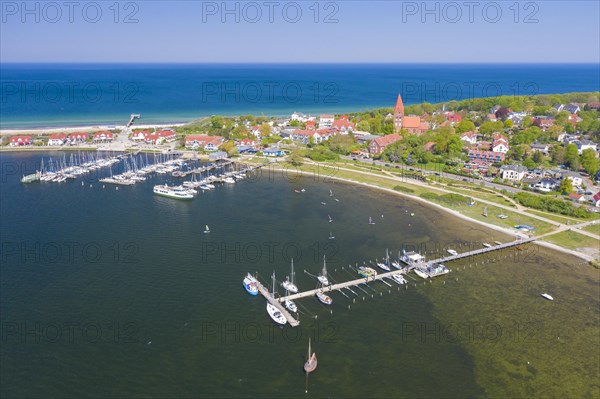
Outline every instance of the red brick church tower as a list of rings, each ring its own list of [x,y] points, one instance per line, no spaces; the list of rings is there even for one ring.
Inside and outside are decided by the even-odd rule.
[[[397,100],[394,111],[394,127],[396,132],[400,132],[400,131],[402,127],[402,120],[404,116],[404,107],[402,99],[400,94],[399,93]]]

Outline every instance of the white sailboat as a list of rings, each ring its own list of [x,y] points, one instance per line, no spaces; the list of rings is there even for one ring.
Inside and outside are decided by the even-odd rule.
[[[323,268],[320,275],[317,277],[319,282],[325,286],[331,285],[327,277],[326,260],[324,255],[324,263]]]
[[[295,274],[293,264],[293,257],[291,260],[291,273],[282,284],[282,286],[285,290],[293,293],[297,293],[298,292],[298,288],[295,284]]]
[[[328,238],[331,240],[336,238],[335,237],[332,233],[331,231]]]
[[[311,353],[311,345],[310,336],[309,339],[308,352],[307,359],[304,365],[304,369],[307,374],[313,372],[317,367],[318,363],[316,353]]]
[[[287,298],[288,294],[289,296],[287,289],[286,292],[286,298],[284,302],[286,308],[290,311],[296,313],[298,310],[296,305],[293,300]]]
[[[329,223],[333,222],[333,220],[331,216],[329,215],[328,214],[329,222]]]
[[[205,225],[205,228],[204,233],[206,234],[210,233],[210,230],[208,225]]]
[[[373,223],[372,217],[369,217],[369,225],[374,225],[375,223],[374,221]]]
[[[377,266],[382,269],[386,271],[390,271],[391,270],[389,266],[389,253],[387,249],[386,250],[386,258],[385,263],[379,262],[377,262]]]
[[[332,197],[333,197],[333,193],[331,189],[330,188],[330,192],[329,196]]]
[[[284,315],[273,305],[269,302],[267,302],[267,311],[272,320],[278,324],[283,325],[284,325],[288,322],[287,321]],[[272,297],[275,298],[275,273],[274,271],[272,278],[272,285],[273,289],[272,293]]]

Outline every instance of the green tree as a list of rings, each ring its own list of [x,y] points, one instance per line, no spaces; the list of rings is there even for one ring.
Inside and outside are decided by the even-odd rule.
[[[362,120],[356,124],[356,129],[359,131],[364,131],[369,132],[370,130],[370,126],[369,122],[365,120]]]
[[[268,123],[263,123],[260,127],[260,134],[262,138],[267,137],[271,135],[272,128],[271,127]]]
[[[472,121],[468,120],[462,120],[462,121],[455,124],[455,131],[460,134],[465,133],[463,132],[471,131],[475,132],[476,128],[474,123]]]
[[[544,158],[543,153],[540,151],[534,151],[532,157],[533,162],[535,162],[535,164],[539,164],[543,162]]]
[[[582,151],[580,158],[580,163],[583,168],[590,176],[594,176],[600,168],[600,162],[596,155],[594,149],[589,148]]]
[[[222,117],[218,116],[212,116],[210,120],[211,127],[215,129],[222,129],[224,125],[224,122]]]
[[[575,171],[579,170],[580,165],[579,161],[578,150],[577,146],[573,143],[567,145],[565,155],[565,165],[570,169]]]
[[[562,180],[559,187],[559,192],[563,194],[569,194],[573,192],[573,186],[572,181],[570,178],[566,177],[562,179]]]

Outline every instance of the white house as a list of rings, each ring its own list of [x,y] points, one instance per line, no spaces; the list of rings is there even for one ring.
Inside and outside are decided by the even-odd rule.
[[[64,133],[56,133],[51,135],[50,136],[48,142],[48,146],[61,146],[65,143],[67,139],[67,135]]]
[[[319,129],[326,129],[332,127],[332,126],[334,122],[334,115],[328,114],[324,114],[320,116],[319,121]]]
[[[552,178],[544,178],[535,184],[531,186],[533,187],[531,188],[544,192],[548,192],[553,191],[558,188],[559,184],[559,183],[556,179]]]
[[[293,112],[291,116],[291,121],[298,121],[302,123],[303,123],[309,120],[307,116],[301,112]]]
[[[583,180],[579,174],[579,173],[571,171],[563,171],[561,174],[563,179],[567,178],[571,179],[573,186],[578,187],[579,187],[583,184]]]
[[[592,149],[597,152],[597,144],[589,140],[576,140],[572,142],[577,146],[579,155],[580,153],[581,155],[583,151],[587,149]]]
[[[525,175],[527,169],[523,165],[505,165],[500,168],[501,175],[502,179],[513,181],[521,181]]]
[[[501,135],[496,135],[493,140],[491,147],[491,151],[506,154],[509,150],[508,139]]]
[[[460,136],[461,140],[467,144],[475,145],[477,142],[477,137],[475,133],[471,131],[467,131],[469,132],[465,132]]]

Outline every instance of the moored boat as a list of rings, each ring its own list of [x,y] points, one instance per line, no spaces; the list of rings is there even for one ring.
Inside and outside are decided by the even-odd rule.
[[[546,293],[542,293],[541,296],[548,300],[553,301],[554,299],[550,294]]]
[[[317,359],[316,353],[311,353],[311,345],[310,336],[309,338],[309,342],[307,359],[304,365],[304,370],[306,373],[310,373],[314,371],[317,367],[318,362]]]
[[[394,274],[393,276],[392,274],[392,279],[393,279],[399,284],[403,285],[407,283],[406,279],[400,274]]]
[[[194,198],[194,195],[187,190],[182,188],[176,187],[171,187],[164,185],[157,185],[152,189],[155,194],[169,198],[183,200],[190,200]]]
[[[332,303],[332,298],[320,290],[316,292],[316,295],[320,302],[324,303],[322,304],[331,305]]]
[[[278,324],[283,325],[285,325],[287,322],[286,318],[283,315],[275,306],[270,303],[267,303],[267,311],[272,320]]]
[[[458,255],[457,251],[452,249],[447,249],[447,252],[454,256]]]
[[[258,287],[256,279],[249,273],[248,273],[244,279],[243,281],[243,285],[246,291],[250,294],[254,296],[258,295]]]

